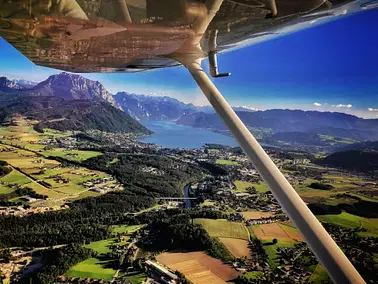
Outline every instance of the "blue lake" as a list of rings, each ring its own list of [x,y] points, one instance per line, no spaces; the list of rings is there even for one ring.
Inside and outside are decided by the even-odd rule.
[[[143,125],[154,132],[156,134],[141,138],[140,141],[145,142],[152,143],[169,148],[199,148],[208,143],[220,144],[234,147],[239,146],[234,138],[204,129],[195,128],[190,126],[177,124],[173,121],[163,120],[165,121],[140,121]]]

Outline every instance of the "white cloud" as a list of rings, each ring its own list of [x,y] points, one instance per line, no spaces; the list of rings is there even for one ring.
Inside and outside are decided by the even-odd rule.
[[[368,111],[371,112],[378,112],[378,108],[368,108]]]
[[[317,102],[315,102],[314,101],[313,106],[318,107],[322,106],[322,104]]]
[[[336,105],[332,105],[332,107],[341,108],[352,108],[352,105],[350,104],[338,104]]]
[[[259,111],[260,109],[253,107],[244,105],[242,106],[236,106],[236,108],[240,108],[247,109],[253,111]]]

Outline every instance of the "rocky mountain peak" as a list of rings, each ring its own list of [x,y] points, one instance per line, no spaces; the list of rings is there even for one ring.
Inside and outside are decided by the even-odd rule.
[[[17,90],[21,90],[22,88],[22,86],[21,86],[15,82],[6,78],[7,77],[0,77],[0,91],[8,92],[10,91]]]
[[[61,97],[68,100],[85,100],[98,99],[109,103],[114,106],[118,106],[113,97],[99,81],[93,81],[83,77],[80,75],[63,72],[59,74],[52,75],[45,80],[40,83],[33,88],[33,93],[46,96],[56,96]]]

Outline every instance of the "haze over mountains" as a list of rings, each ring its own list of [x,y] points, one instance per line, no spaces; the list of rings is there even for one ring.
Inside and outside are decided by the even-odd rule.
[[[135,125],[140,125],[139,129],[145,132],[142,126],[133,119],[142,120],[177,120],[177,123],[200,128],[204,128],[227,133],[227,129],[222,121],[209,106],[202,107],[188,104],[167,96],[161,97],[132,94],[124,91],[111,95],[100,82],[87,79],[79,75],[66,73],[65,72],[52,76],[36,85],[19,81],[9,80],[3,77],[0,78],[0,89],[3,117],[13,110],[29,115],[37,110],[50,113],[43,118],[50,119],[54,114],[58,119],[63,117],[68,121],[68,113],[75,118],[73,125],[78,125],[77,119],[81,119],[80,108],[85,109],[82,113],[90,114],[90,121],[94,122],[96,115],[105,123],[101,123],[99,118],[93,125],[103,125],[99,128],[116,131],[136,129]],[[278,109],[262,111],[256,110],[246,107],[234,107],[240,117],[253,132],[257,130],[263,133],[263,137],[271,141],[280,141],[292,143],[311,143],[315,144],[324,142],[322,135],[356,140],[360,141],[369,140],[378,140],[378,119],[364,119],[351,115],[340,113],[294,110],[282,110]],[[133,124],[132,128],[122,128],[116,121],[124,121],[128,121],[127,125]],[[80,103],[76,104],[71,101],[93,101],[93,107],[87,103]],[[108,104],[115,108],[121,109],[125,112],[117,112],[103,104]],[[57,100],[52,100],[51,97],[57,97],[61,99],[61,105],[57,104]],[[76,115],[68,111],[68,107],[73,107],[76,111]],[[55,113],[51,114],[51,107],[56,109]],[[103,127],[107,123],[111,127]],[[28,97],[28,101],[21,98]],[[22,108],[16,104],[23,104]],[[104,110],[100,112],[101,106]],[[84,128],[83,125],[77,127]],[[13,104],[10,108],[9,103]]]
[[[277,133],[277,139],[284,141],[288,141],[287,139],[294,136],[298,136],[298,133],[303,133],[301,140],[311,136],[305,134],[318,134],[331,136],[348,138],[356,140],[378,140],[378,119],[363,119],[352,115],[341,113],[294,110],[286,110],[274,109],[272,110],[249,112],[237,112],[242,121],[250,128],[260,128],[270,130],[273,134]],[[212,129],[220,131],[226,131],[226,127],[219,117],[215,114],[196,113],[182,116],[178,121],[178,123],[195,127]]]

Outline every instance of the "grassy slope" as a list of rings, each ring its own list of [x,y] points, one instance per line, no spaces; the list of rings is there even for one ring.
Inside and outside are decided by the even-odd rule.
[[[217,164],[226,165],[239,165],[239,163],[234,161],[221,159],[217,159],[216,162]]]
[[[96,251],[101,255],[97,258],[91,258],[79,263],[71,268],[65,275],[71,277],[92,278],[110,280],[112,279],[116,271],[112,268],[107,267],[111,262],[111,260],[100,260],[101,256],[105,256],[107,253],[112,252],[110,246],[116,244],[122,244],[117,242],[117,238],[112,238],[104,240],[98,241],[85,245],[85,247],[90,248]],[[141,228],[144,225],[135,225],[131,226],[123,225],[112,226],[112,233],[122,233],[129,234],[134,232]],[[130,280],[132,284],[141,283],[140,280],[145,280],[146,276],[142,273],[136,272],[138,273],[130,273],[125,277]],[[122,242],[123,245],[127,242]]]
[[[368,232],[361,232],[357,234],[364,236],[369,236],[378,237],[378,218],[367,218],[361,217],[351,214],[344,212],[340,214],[336,215],[323,215],[317,216],[318,219],[326,223],[331,223],[340,226],[348,228],[365,228]]]
[[[221,220],[205,219],[200,218],[198,219],[194,219],[194,223],[201,224],[211,237],[222,237],[235,238],[240,239],[249,240],[249,235],[247,231],[245,226],[241,223],[231,222],[225,220]]]
[[[113,277],[116,271],[114,269],[110,268],[105,268],[108,262],[109,261],[100,261],[99,259],[95,258],[91,258],[81,262],[70,269],[66,274],[66,276],[70,277],[81,278],[94,278],[98,279],[111,280]]]
[[[237,186],[236,192],[246,192],[246,189],[249,187],[255,187],[257,192],[260,193],[262,193],[268,191],[269,189],[264,182],[258,183],[247,182],[247,181],[236,180],[235,183],[234,181],[236,188]]]
[[[277,252],[277,248],[280,247],[293,247],[295,244],[295,242],[285,242],[279,241],[275,244],[270,244],[268,243],[272,243],[269,241],[263,241],[263,243],[269,245],[264,245],[264,249],[268,256],[268,262],[270,266],[275,267],[278,265]]]

